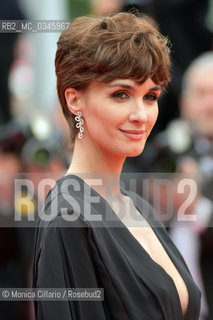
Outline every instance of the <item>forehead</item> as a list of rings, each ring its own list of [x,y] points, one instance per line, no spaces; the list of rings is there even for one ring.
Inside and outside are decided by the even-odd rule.
[[[124,83],[128,84],[132,86],[141,86],[137,83],[137,79],[131,79],[115,78],[117,79],[112,79],[114,80],[110,81],[110,84],[119,83]],[[149,78],[143,83],[142,84],[142,85],[146,84],[149,83],[147,84],[152,84],[156,85],[151,78]]]
[[[104,82],[98,82],[94,81],[90,84],[90,88],[94,88],[96,87],[101,88],[99,87],[106,88],[123,86],[130,89],[132,88],[136,90],[141,88],[150,89],[155,88],[155,90],[161,90],[161,87],[154,82],[151,78],[148,78],[144,83],[140,84],[138,84],[136,79],[130,79],[116,78],[111,81],[106,83]]]

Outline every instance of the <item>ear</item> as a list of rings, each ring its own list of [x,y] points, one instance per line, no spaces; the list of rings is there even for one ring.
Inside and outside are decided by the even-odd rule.
[[[65,97],[67,104],[68,107],[70,111],[71,112],[76,115],[78,114],[76,113],[82,109],[82,103],[81,96],[79,91],[73,88],[67,88],[65,91]]]

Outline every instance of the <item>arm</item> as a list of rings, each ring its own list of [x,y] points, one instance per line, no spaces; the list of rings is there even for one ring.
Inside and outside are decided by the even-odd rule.
[[[63,223],[62,218],[57,218],[48,229],[38,230],[45,233],[42,238],[42,244],[37,256],[37,261],[34,261],[34,270],[37,270],[34,283],[36,288],[99,288],[95,268],[90,251],[90,248],[87,235],[89,231],[87,226],[76,226],[73,222],[69,225],[63,228]],[[56,320],[61,319],[65,320],[82,319],[105,319],[103,305],[103,301],[70,301],[39,301],[35,302],[35,307],[37,320]]]

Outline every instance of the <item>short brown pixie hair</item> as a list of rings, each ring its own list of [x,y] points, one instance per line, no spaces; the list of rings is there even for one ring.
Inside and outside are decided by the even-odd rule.
[[[71,130],[72,139],[74,140],[76,131],[74,123],[74,116],[68,109],[65,97],[65,89],[71,87],[80,90],[86,89],[89,85],[91,81],[109,82],[117,78],[129,79],[134,79],[138,84],[142,84],[149,76],[155,83],[165,87],[170,79],[170,52],[167,38],[162,36],[155,25],[146,16],[138,15],[131,13],[119,13],[112,16],[106,17],[91,17],[87,16],[76,18],[67,30],[63,31],[58,40],[55,62],[58,95],[63,111]]]

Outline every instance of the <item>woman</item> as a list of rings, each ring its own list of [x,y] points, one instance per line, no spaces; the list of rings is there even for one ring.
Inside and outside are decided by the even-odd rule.
[[[200,294],[180,254],[169,238],[165,229],[155,215],[151,206],[135,194],[120,188],[120,175],[124,161],[127,156],[138,156],[143,150],[147,139],[155,123],[158,113],[157,99],[169,80],[170,57],[167,41],[147,19],[128,13],[121,13],[105,18],[83,17],[75,19],[70,29],[63,32],[59,39],[55,62],[56,68],[58,95],[66,118],[70,126],[74,143],[74,150],[71,164],[66,175],[58,181],[47,197],[44,214],[37,229],[34,258],[34,287],[51,288],[104,288],[104,300],[86,301],[72,300],[52,302],[39,301],[35,304],[37,319],[123,319],[149,319],[194,320],[198,318],[200,303]],[[48,214],[53,218],[48,221]]]

